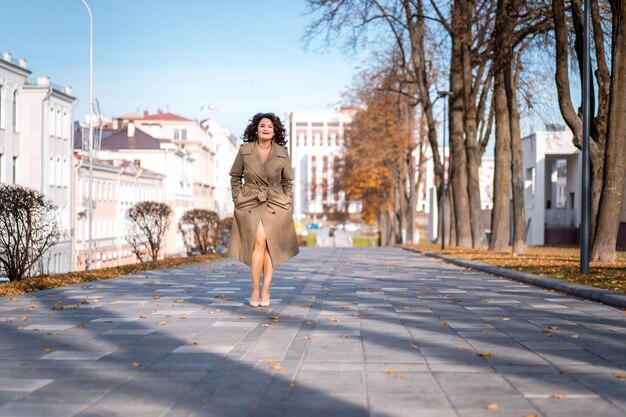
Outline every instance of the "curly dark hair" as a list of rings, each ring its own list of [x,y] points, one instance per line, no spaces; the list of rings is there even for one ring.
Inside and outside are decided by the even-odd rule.
[[[279,145],[286,146],[287,142],[286,138],[286,131],[279,117],[272,113],[256,113],[251,119],[243,134],[242,138],[245,143],[255,142],[258,139],[256,134],[260,121],[264,118],[271,120],[274,128],[274,134],[273,141]]]

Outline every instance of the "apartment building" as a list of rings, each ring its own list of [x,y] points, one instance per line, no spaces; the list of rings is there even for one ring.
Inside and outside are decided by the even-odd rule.
[[[352,112],[346,108],[336,110],[308,110],[292,111],[286,115],[286,126],[288,133],[288,146],[292,162],[294,177],[293,199],[294,217],[299,220],[320,218],[331,213],[343,212],[356,213],[360,211],[360,206],[358,202],[346,202],[344,192],[339,189],[336,176],[338,167],[343,157],[344,132],[352,117]]]
[[[161,184],[162,188],[162,201],[168,204],[173,210],[171,225],[165,237],[163,251],[164,257],[181,256],[186,253],[183,240],[177,230],[177,223],[185,212],[195,207],[194,200],[194,160],[188,150],[167,139],[158,139],[135,127],[135,121],[129,121],[116,124],[114,120],[113,128],[107,127],[103,128],[102,138],[97,158],[103,160],[122,160],[131,161],[137,166],[159,174],[163,177]],[[75,132],[74,148],[78,150],[82,149],[82,133],[80,129]],[[148,199],[149,195],[145,195],[143,199]]]
[[[234,209],[231,192],[230,181],[230,170],[239,148],[240,142],[229,130],[214,120],[209,119],[201,122],[211,136],[215,152],[214,161],[214,181],[213,179],[214,189],[215,205],[213,210],[217,212],[221,219],[232,216]]]
[[[92,269],[125,265],[139,262],[132,249],[126,240],[128,211],[136,203],[142,201],[164,201],[163,190],[164,176],[142,167],[137,163],[124,160],[110,160],[94,159],[92,165]],[[89,159],[77,152],[74,156],[75,190],[74,208],[76,206],[74,260],[74,270],[83,270],[87,268],[89,236],[88,208],[89,204]]]
[[[5,52],[0,60],[0,182],[8,184],[18,184],[38,190],[59,207],[56,214],[60,232],[60,240],[45,254],[43,264],[44,272],[54,274],[72,270],[72,223],[73,214],[72,195],[73,186],[72,171],[72,123],[75,100],[70,87],[63,87],[53,84],[47,76],[40,76],[35,79],[28,79],[31,74],[24,59],[14,60],[10,54]]]

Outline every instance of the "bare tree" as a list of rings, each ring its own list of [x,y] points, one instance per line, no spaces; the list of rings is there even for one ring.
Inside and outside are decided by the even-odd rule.
[[[346,46],[355,47],[364,43],[369,35],[375,34],[377,45],[394,50],[394,58],[387,68],[401,76],[400,82],[390,87],[397,95],[400,106],[407,106],[403,113],[409,122],[408,133],[412,140],[410,148],[400,156],[406,159],[401,170],[406,174],[407,186],[403,188],[410,190],[405,202],[400,193],[396,193],[395,205],[404,213],[398,220],[407,230],[407,238],[411,242],[413,231],[413,217],[416,205],[415,190],[415,165],[413,161],[412,153],[417,144],[413,135],[415,123],[416,107],[421,105],[425,114],[428,126],[428,139],[432,150],[437,194],[441,199],[441,182],[442,166],[437,139],[437,126],[433,111],[433,101],[431,97],[435,71],[427,63],[425,18],[436,20],[424,15],[423,0],[306,0],[311,13],[320,15],[307,28],[305,35],[307,42],[324,33],[326,43],[332,43],[343,36]],[[397,216],[389,216],[394,224]]]
[[[216,212],[204,209],[193,209],[186,212],[179,221],[178,225],[178,229],[182,236],[188,256],[197,250],[201,254],[205,254],[215,250],[218,238],[218,226],[220,219]]]
[[[29,188],[17,185],[0,185],[0,266],[11,282],[36,273],[46,252],[57,242],[60,236],[57,223],[56,214],[57,207],[41,193]]]
[[[590,88],[592,100],[590,108],[595,114],[591,121],[590,136],[591,186],[591,232],[592,248],[591,259],[595,261],[612,261],[616,259],[615,247],[619,225],[619,215],[626,173],[626,111],[626,41],[626,2],[622,0],[608,0],[608,8],[605,2],[591,1],[592,38],[595,55],[591,72],[595,77],[598,90],[596,95],[593,81]],[[569,61],[569,34],[574,34],[574,47],[580,77],[583,69],[583,12],[580,0],[571,0],[567,9],[563,0],[553,0],[552,5],[556,51],[556,72],[555,77],[561,114],[574,135],[574,144],[580,148],[582,136],[582,113],[580,109],[576,110],[572,104]],[[607,42],[604,26],[610,26],[609,58],[606,51]]]
[[[218,225],[217,240],[217,248],[218,252],[224,251],[228,248],[230,239],[233,219],[232,217],[228,217],[221,220]]]
[[[162,241],[164,236],[170,225],[170,217],[172,213],[172,209],[165,203],[150,201],[143,201],[135,204],[129,211],[127,235],[127,240],[131,245],[135,254],[141,263],[145,252],[154,261],[158,259]]]

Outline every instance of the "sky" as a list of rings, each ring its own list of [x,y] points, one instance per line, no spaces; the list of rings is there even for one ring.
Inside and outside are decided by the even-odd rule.
[[[305,0],[87,0],[93,12],[94,96],[98,98],[102,114],[111,117],[134,111],[154,113],[159,109],[194,119],[212,118],[240,136],[249,118],[255,113],[271,111],[282,117],[289,111],[300,109],[333,109],[340,103],[342,92],[350,82],[359,60],[355,55],[346,56],[338,48],[322,48],[319,44],[307,51],[301,38],[305,27],[313,18],[305,15]],[[0,51],[11,52],[14,59],[25,58],[34,77],[46,74],[54,84],[73,87],[73,95],[79,99],[74,118],[84,120],[88,111],[89,83],[89,20],[87,11],[80,0],[1,0]],[[205,110],[210,105],[216,110]]]

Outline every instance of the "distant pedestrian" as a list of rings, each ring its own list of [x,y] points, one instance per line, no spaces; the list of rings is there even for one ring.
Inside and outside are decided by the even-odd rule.
[[[336,247],[336,240],[335,233],[336,229],[335,228],[331,226],[329,230],[329,234],[328,235],[332,242],[332,246],[335,247]]]
[[[290,159],[286,147],[285,130],[279,118],[272,113],[258,113],[250,121],[243,135],[244,144],[240,148],[230,172],[232,195],[235,207],[228,255],[251,267],[252,292],[249,301],[250,306],[270,306],[270,287],[274,268],[299,253],[292,215],[292,175]],[[260,275],[263,274],[263,288],[260,292]]]

